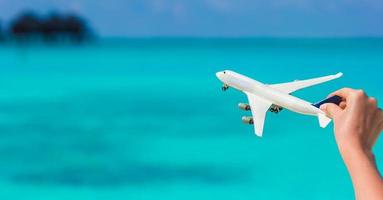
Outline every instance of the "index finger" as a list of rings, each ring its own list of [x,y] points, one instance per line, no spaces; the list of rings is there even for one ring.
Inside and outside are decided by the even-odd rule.
[[[329,96],[333,96],[337,95],[343,98],[341,99],[345,99],[344,100],[350,97],[353,92],[355,92],[355,90],[350,88],[343,88],[341,89],[336,91],[330,94]]]

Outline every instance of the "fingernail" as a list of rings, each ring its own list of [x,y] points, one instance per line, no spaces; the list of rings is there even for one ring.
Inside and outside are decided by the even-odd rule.
[[[320,109],[324,111],[326,110],[327,106],[327,104],[324,104],[320,106]]]

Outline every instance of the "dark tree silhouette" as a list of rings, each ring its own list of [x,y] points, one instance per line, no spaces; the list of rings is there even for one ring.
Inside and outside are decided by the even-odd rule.
[[[11,33],[13,37],[20,38],[24,38],[31,39],[36,37],[40,37],[49,42],[55,41],[59,41],[69,39],[72,41],[79,42],[83,41],[90,36],[90,32],[84,20],[78,16],[73,14],[67,15],[62,15],[57,13],[53,13],[45,19],[39,18],[31,12],[27,12],[15,19],[11,26]]]
[[[69,15],[65,18],[64,23],[65,30],[63,31],[70,35],[73,39],[78,40],[82,40],[86,37],[89,36],[89,31],[87,26],[83,19],[82,19],[78,16],[71,14],[73,15]]]
[[[14,36],[19,37],[28,37],[39,34],[41,30],[41,20],[32,12],[26,12],[23,14],[11,23],[11,32]]]
[[[65,28],[64,21],[63,17],[57,14],[51,14],[46,20],[42,22],[41,30],[42,34],[45,39],[50,41],[59,39],[64,33]]]

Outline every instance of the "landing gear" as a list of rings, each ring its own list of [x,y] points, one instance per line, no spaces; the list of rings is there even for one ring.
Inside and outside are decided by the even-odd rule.
[[[229,86],[226,84],[225,83],[222,87],[222,91],[225,91],[229,89]]]
[[[283,110],[283,108],[279,106],[275,105],[272,105],[269,110],[269,111],[277,114],[278,113]]]

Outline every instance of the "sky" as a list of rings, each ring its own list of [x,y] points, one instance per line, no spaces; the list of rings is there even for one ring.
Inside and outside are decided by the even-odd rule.
[[[264,36],[289,37],[346,37],[365,36],[376,37],[383,36],[383,0],[106,0],[0,0],[0,19],[3,28],[23,10],[33,10],[43,16],[48,14],[54,10],[66,13],[75,12],[87,19],[90,25],[99,36],[125,37],[185,36],[198,37],[241,37]]]

